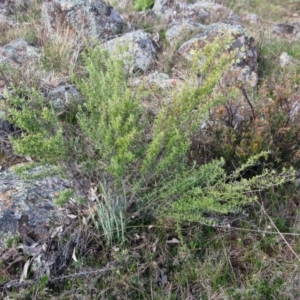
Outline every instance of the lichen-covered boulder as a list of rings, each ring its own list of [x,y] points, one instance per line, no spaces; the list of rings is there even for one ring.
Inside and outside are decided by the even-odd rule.
[[[205,1],[196,1],[196,2],[187,6],[187,10],[182,12],[182,15],[187,19],[193,20],[196,22],[207,24],[210,24],[214,22],[220,22],[233,24],[237,24],[241,18],[237,15],[231,10],[225,6],[213,2]]]
[[[123,24],[120,16],[112,7],[99,0],[54,0],[52,1],[44,2],[42,6],[42,20],[51,28],[56,28],[66,24],[76,30],[78,34],[80,34],[85,37],[100,39],[108,39],[117,34],[121,33]]]
[[[203,29],[207,28],[207,24],[211,24],[215,21],[225,23],[238,24],[239,18],[233,11],[222,5],[207,1],[198,1],[191,4],[184,1],[183,2],[156,0],[153,10],[160,16],[167,19],[169,23],[166,32],[166,39],[171,45],[175,45],[180,42],[182,42],[193,34],[200,33]]]
[[[174,79],[170,78],[170,77],[168,74],[162,73],[155,71],[147,76],[146,78],[146,82],[149,87],[153,86],[156,87],[160,88],[164,90],[166,89],[173,88],[176,84]]]
[[[66,84],[63,84],[59,85],[54,88],[52,88],[47,91],[45,91],[45,96],[48,101],[51,102],[52,106],[53,107],[55,111],[63,111],[63,110],[71,108],[82,100],[81,96],[77,89],[70,85]]]
[[[167,74],[155,71],[145,76],[129,78],[128,83],[130,87],[141,87],[141,86],[147,89],[162,89],[160,90],[172,89],[175,87],[174,86],[178,85],[178,80],[172,78]]]
[[[138,30],[133,32],[127,33],[118,38],[110,40],[103,45],[109,50],[109,52],[120,57],[124,60],[127,71],[131,68],[138,70],[146,71],[150,69],[153,65],[155,61],[156,55],[156,50],[152,41],[148,36],[148,34],[141,30]]]
[[[53,203],[53,200],[58,197],[60,191],[70,188],[69,182],[52,174],[53,170],[49,167],[37,167],[29,172],[32,178],[44,172],[51,175],[46,175],[41,179],[23,179],[19,176],[15,174],[10,170],[0,171],[0,178],[0,250],[5,249],[7,240],[18,236],[21,237],[24,245],[29,246],[35,243],[43,244],[49,237],[50,228],[66,225],[68,221],[65,214]]]
[[[35,47],[29,46],[27,42],[19,38],[1,47],[0,48],[0,65],[8,67],[7,73],[12,71],[9,69],[19,70],[28,66],[32,64],[33,65],[38,62],[39,52]],[[14,126],[10,124],[6,121],[4,121],[5,112],[2,110],[0,110],[0,147],[1,151],[5,151],[12,148],[9,145],[8,134],[12,132]],[[3,77],[0,77],[0,100],[3,100],[5,97],[5,92],[8,92],[8,87],[10,83],[8,79],[3,74]]]
[[[20,38],[15,40],[14,40],[8,44],[1,47],[0,48],[0,64],[7,63],[16,66],[30,61],[34,61],[39,57],[38,50],[34,47],[30,46],[27,42]]]
[[[206,27],[206,26],[199,23],[195,23],[188,20],[185,20],[181,21],[176,21],[169,25],[168,29],[166,31],[166,39],[171,45],[176,46],[177,43],[181,41],[188,36],[190,36],[193,34],[201,32],[202,29]]]
[[[15,25],[15,23],[13,19],[11,17],[5,13],[5,11],[0,8],[0,27],[3,28],[7,29]]]
[[[14,26],[18,24],[18,21],[16,16],[16,14],[17,9],[19,13],[20,13],[27,10],[30,5],[31,4],[35,4],[38,2],[35,0],[1,0],[0,3],[0,26],[3,28],[9,28]]]
[[[186,1],[178,0],[168,1],[170,0],[156,0],[152,9],[155,13],[165,19],[167,19],[178,14],[181,11],[187,6],[187,2]]]
[[[197,35],[191,39],[182,44],[177,53],[188,60],[192,60],[192,51],[200,51],[204,48],[206,44],[211,42],[221,37],[225,34],[230,34],[234,39],[230,48],[237,51],[235,62],[232,67],[235,78],[231,81],[237,81],[247,86],[255,87],[258,80],[257,67],[258,69],[257,57],[257,52],[254,44],[254,40],[252,37],[248,37],[245,32],[243,27],[239,25],[232,25],[221,23],[215,23],[204,28],[202,33]],[[206,59],[202,57],[201,60]]]
[[[297,28],[294,24],[286,23],[280,23],[272,26],[272,30],[273,32],[278,34],[285,35],[294,34]]]
[[[280,24],[273,25],[271,28],[272,32],[282,37],[288,38],[295,41],[299,41],[300,39],[300,23],[278,23]]]
[[[249,23],[255,25],[256,23],[256,25],[260,23],[261,23],[261,21],[258,15],[253,13],[247,13],[242,16],[242,20],[243,20]]]
[[[176,0],[172,1],[164,0],[156,0],[153,7],[153,11],[162,18],[172,21],[176,21],[187,20],[194,23],[207,24],[217,21],[236,23],[239,21],[239,17],[230,9],[222,5],[213,2],[207,1],[197,1],[194,3],[189,3],[188,1]]]
[[[36,2],[36,0],[1,0],[0,4],[0,8],[3,9],[8,9],[12,11],[12,12],[19,6],[26,7],[30,5],[32,3]]]

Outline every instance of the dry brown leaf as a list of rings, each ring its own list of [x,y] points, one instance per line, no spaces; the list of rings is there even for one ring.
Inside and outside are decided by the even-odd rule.
[[[114,245],[113,250],[115,252],[117,252],[121,249],[119,247],[115,246]]]
[[[36,256],[42,252],[43,252],[43,246],[38,243],[35,243],[30,246],[26,246],[26,245],[23,246],[23,250],[24,254],[32,256]]]
[[[14,258],[19,254],[18,250],[16,248],[12,248],[5,251],[4,251],[1,253],[0,262],[4,262],[10,260],[8,259]]]
[[[21,276],[19,281],[20,283],[25,281],[28,275],[28,271],[32,260],[30,259],[28,260],[27,260],[24,266]]]
[[[76,252],[75,247],[74,247],[72,255],[72,259],[76,262],[78,262],[78,261],[76,257]]]
[[[167,244],[180,244],[180,241],[178,239],[174,238],[172,238],[172,239],[167,241]]]
[[[135,233],[134,235],[134,239],[137,240],[141,239],[141,236],[139,234]]]
[[[97,209],[97,205],[94,205],[92,206],[87,209],[83,209],[82,211],[83,215],[87,216],[91,216],[90,215],[95,213]]]
[[[73,214],[67,214],[68,217],[72,219],[78,218],[77,217],[77,216]]]
[[[93,201],[98,200],[98,197],[96,193],[97,191],[97,187],[91,187],[89,193],[88,199],[93,202]]]
[[[48,250],[48,246],[45,242],[42,246],[43,251],[46,252]]]
[[[51,238],[53,238],[57,235],[60,235],[63,231],[63,226],[58,226],[60,227],[56,227],[53,232],[51,236]]]
[[[142,244],[136,247],[132,248],[132,250],[138,250],[143,248],[148,245],[147,241],[146,243],[142,243]]]

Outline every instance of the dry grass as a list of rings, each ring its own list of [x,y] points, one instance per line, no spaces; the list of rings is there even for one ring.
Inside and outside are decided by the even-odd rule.
[[[287,1],[273,0],[270,1],[266,0],[249,0],[251,1],[243,0],[220,0],[216,2],[224,4],[235,11],[240,14],[255,13],[260,17],[263,22],[270,23],[278,21],[284,22],[294,14],[300,11],[300,6],[298,1],[294,0],[285,0]]]
[[[79,55],[82,50],[84,46],[84,41],[83,37],[70,28],[65,26],[61,26],[54,30],[47,28],[39,28],[38,33],[38,37],[41,48],[42,56],[41,61],[44,68],[48,71],[54,71],[62,74],[66,76],[72,74],[76,68]]]

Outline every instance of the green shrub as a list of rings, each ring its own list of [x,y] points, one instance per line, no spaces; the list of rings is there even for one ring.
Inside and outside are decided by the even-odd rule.
[[[154,3],[154,0],[134,0],[133,3],[133,9],[138,11],[142,11],[148,9],[152,7]]]
[[[70,189],[66,189],[62,191],[59,194],[58,198],[55,199],[54,202],[56,205],[61,206],[62,206],[67,203],[70,199],[70,198],[75,197],[75,192]]]
[[[6,115],[9,122],[13,123],[14,125],[22,130],[20,137],[12,137],[14,150],[19,154],[27,155],[49,162],[56,162],[64,157],[66,148],[64,144],[63,129],[51,105],[47,105],[46,101],[38,91],[34,89],[29,90],[25,89],[15,89],[14,93],[7,95],[9,100],[5,106],[7,113]]]
[[[229,175],[226,174],[224,167],[224,160],[220,160],[208,163],[185,174],[180,174],[173,183],[175,185],[164,187],[166,192],[164,213],[168,216],[172,217],[180,221],[199,221],[208,224],[202,214],[211,212],[222,213],[226,214],[230,212],[235,213],[239,212],[241,207],[256,200],[257,196],[255,192],[261,190],[266,190],[272,187],[280,186],[284,183],[293,179],[296,173],[292,170],[284,170],[280,173],[266,169],[261,174],[248,179],[242,178],[241,174],[250,167],[255,165],[261,157],[265,156],[269,153],[264,152],[251,157],[246,163]],[[172,191],[176,191],[177,195],[177,201],[172,201]]]
[[[203,212],[227,213],[236,210],[241,206],[256,199],[254,191],[276,186],[292,178],[294,172],[285,170],[278,174],[268,170],[249,180],[243,179],[240,174],[257,163],[266,153],[252,155],[244,164],[231,174],[227,174],[224,168],[224,160],[220,159],[200,165],[190,159],[189,154],[192,138],[199,130],[199,126],[207,117],[212,108],[225,102],[227,98],[215,89],[224,73],[230,66],[234,53],[230,55],[225,51],[232,40],[229,36],[223,39],[207,45],[202,54],[194,52],[195,58],[191,67],[191,74],[184,87],[174,92],[172,102],[162,106],[154,120],[146,120],[147,115],[142,105],[143,92],[128,87],[124,64],[122,60],[113,58],[105,51],[98,47],[88,50],[84,57],[87,74],[84,78],[75,78],[75,82],[84,97],[84,103],[76,110],[75,124],[66,125],[66,120],[61,120],[36,90],[21,91],[21,96],[14,94],[8,97],[7,105],[8,119],[23,130],[21,136],[13,139],[14,148],[18,153],[32,156],[45,161],[64,163],[68,157],[83,170],[81,176],[89,176],[89,172],[93,173],[92,180],[104,184],[104,190],[110,190],[114,197],[108,197],[108,202],[119,198],[133,199],[142,207],[153,206],[159,215],[168,215],[179,221],[203,221]],[[98,215],[106,215],[109,220],[114,214],[109,205],[99,204]],[[201,67],[201,75],[199,79],[199,56],[203,54],[206,58]],[[152,133],[150,141],[145,142],[144,135],[148,132]],[[103,222],[102,229],[108,232],[107,225]],[[119,226],[117,221],[108,228]],[[67,130],[71,127],[77,130]]]
[[[117,59],[113,59],[109,57],[108,53],[98,48],[89,51],[85,59],[85,64],[88,74],[88,78],[84,79],[77,79],[76,83],[85,97],[86,101],[79,111],[77,116],[79,125],[84,135],[89,141],[106,171],[118,178],[123,178],[137,158],[140,137],[142,133],[140,123],[141,107],[139,101],[139,96],[134,94],[134,92],[128,88],[125,74],[123,68],[123,62]]]

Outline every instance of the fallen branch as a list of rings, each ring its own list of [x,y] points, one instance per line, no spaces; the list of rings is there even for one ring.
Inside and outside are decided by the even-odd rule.
[[[61,276],[53,278],[49,278],[48,282],[51,283],[61,280],[72,278],[89,275],[100,275],[108,271],[111,271],[116,269],[116,267],[113,267],[107,266],[105,267],[97,270],[93,270],[82,272],[66,275]],[[39,283],[40,278],[38,278],[34,280],[28,280],[20,282],[19,280],[12,280],[6,283],[0,285],[0,292],[4,292],[7,290],[11,289],[16,288],[16,289],[21,288],[32,286],[37,283]],[[109,262],[110,265],[114,263],[115,262]]]

